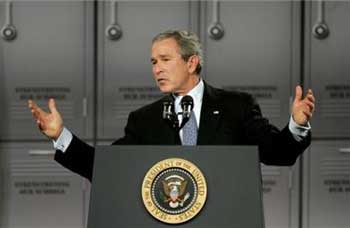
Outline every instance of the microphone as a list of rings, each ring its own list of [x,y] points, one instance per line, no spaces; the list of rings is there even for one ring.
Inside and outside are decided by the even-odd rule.
[[[169,123],[171,127],[177,130],[179,129],[179,122],[177,116],[175,112],[174,103],[174,99],[171,97],[173,96],[169,96],[164,99],[163,104],[162,118]]]
[[[190,118],[190,116],[194,106],[193,99],[191,96],[187,95],[183,97],[181,101],[181,107],[183,111],[183,118]]]
[[[187,95],[182,98],[180,104],[181,102],[181,107],[183,111],[182,113],[183,117],[182,122],[180,129],[185,125],[190,118],[192,111],[194,107],[194,105],[193,98],[191,96]]]
[[[162,115],[163,119],[170,119],[174,112],[173,110],[174,106],[173,98],[172,100],[170,97],[166,97],[163,102],[163,111]]]

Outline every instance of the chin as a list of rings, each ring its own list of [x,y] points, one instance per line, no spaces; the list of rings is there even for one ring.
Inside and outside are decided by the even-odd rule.
[[[165,86],[159,86],[160,91],[163,93],[172,93],[173,91],[173,89],[169,87]]]

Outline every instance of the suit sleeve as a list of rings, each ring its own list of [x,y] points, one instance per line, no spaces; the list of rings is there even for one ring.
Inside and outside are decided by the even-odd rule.
[[[73,135],[73,139],[65,152],[57,150],[55,154],[55,160],[63,166],[76,173],[92,181],[94,162],[95,148],[82,141],[77,136]],[[115,141],[112,145],[132,145],[138,143],[137,132],[135,121],[134,113],[131,113],[128,118],[128,122],[125,128],[125,136]]]
[[[295,140],[288,127],[288,125],[281,130],[270,124],[268,120],[262,117],[260,108],[253,97],[249,96],[246,103],[244,114],[244,126],[245,136],[248,140],[249,144],[257,144],[259,148],[260,161],[267,165],[275,165],[288,166],[293,165],[300,154],[310,145],[311,139],[311,133],[310,133],[300,141]]]
[[[55,154],[55,160],[63,166],[76,173],[90,180],[91,182],[92,178],[94,159],[95,148],[80,140],[77,136],[73,135],[73,138],[69,146],[65,152],[57,150]]]

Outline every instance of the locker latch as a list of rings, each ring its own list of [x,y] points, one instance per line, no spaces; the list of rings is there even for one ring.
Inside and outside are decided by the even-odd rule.
[[[219,19],[219,10],[220,4],[218,0],[213,0],[213,19],[211,24],[209,25],[208,30],[209,37],[215,40],[217,40],[221,39],[224,35],[224,28],[220,22]]]
[[[319,0],[318,3],[318,18],[316,23],[313,27],[312,31],[314,36],[318,39],[324,39],[328,37],[329,33],[329,29],[325,21],[325,3],[323,0]]]
[[[117,4],[115,0],[112,0],[111,3],[111,10],[110,17],[111,15],[111,20],[110,24],[106,27],[105,34],[109,40],[118,40],[121,38],[122,34],[122,30],[121,28],[116,21],[117,16],[116,15],[117,8]]]
[[[1,30],[1,36],[2,36],[4,40],[11,41],[15,39],[17,35],[17,31],[15,27],[12,23],[12,1],[9,0],[6,5],[6,20],[5,24]]]

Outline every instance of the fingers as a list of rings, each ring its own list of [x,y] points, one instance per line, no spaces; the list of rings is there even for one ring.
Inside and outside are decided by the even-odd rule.
[[[38,113],[40,113],[39,108],[34,101],[30,100],[28,102],[28,106],[31,111],[32,114],[35,119],[38,119],[40,114]]]
[[[312,113],[311,111],[305,110],[304,109],[303,113],[307,118],[307,120],[310,120],[311,119],[313,114]]]
[[[51,113],[57,113],[58,112],[56,107],[55,100],[52,98],[50,98],[48,103],[49,109]]]
[[[307,92],[307,93],[304,99],[303,98],[303,103],[304,103],[308,106],[310,111],[313,112],[315,109],[315,99],[313,95],[313,93],[311,89],[310,88]]]
[[[34,101],[30,100],[28,102],[28,106],[30,109],[33,116],[37,121],[39,120],[43,121],[42,120],[47,113],[40,108]]]
[[[311,89],[309,89],[305,98],[306,98],[312,102],[315,103],[315,98]]]
[[[44,129],[44,128],[41,121],[40,120],[36,120],[37,125],[40,131],[43,131]]]
[[[28,102],[28,107],[32,110],[41,112],[42,110],[41,109],[34,101],[30,100]]]
[[[308,108],[310,112],[313,112],[315,108],[315,104],[312,102],[308,100],[304,100],[304,104],[307,105]]]
[[[302,100],[302,90],[301,86],[297,85],[299,86],[296,86],[295,93],[295,100],[299,101]]]

